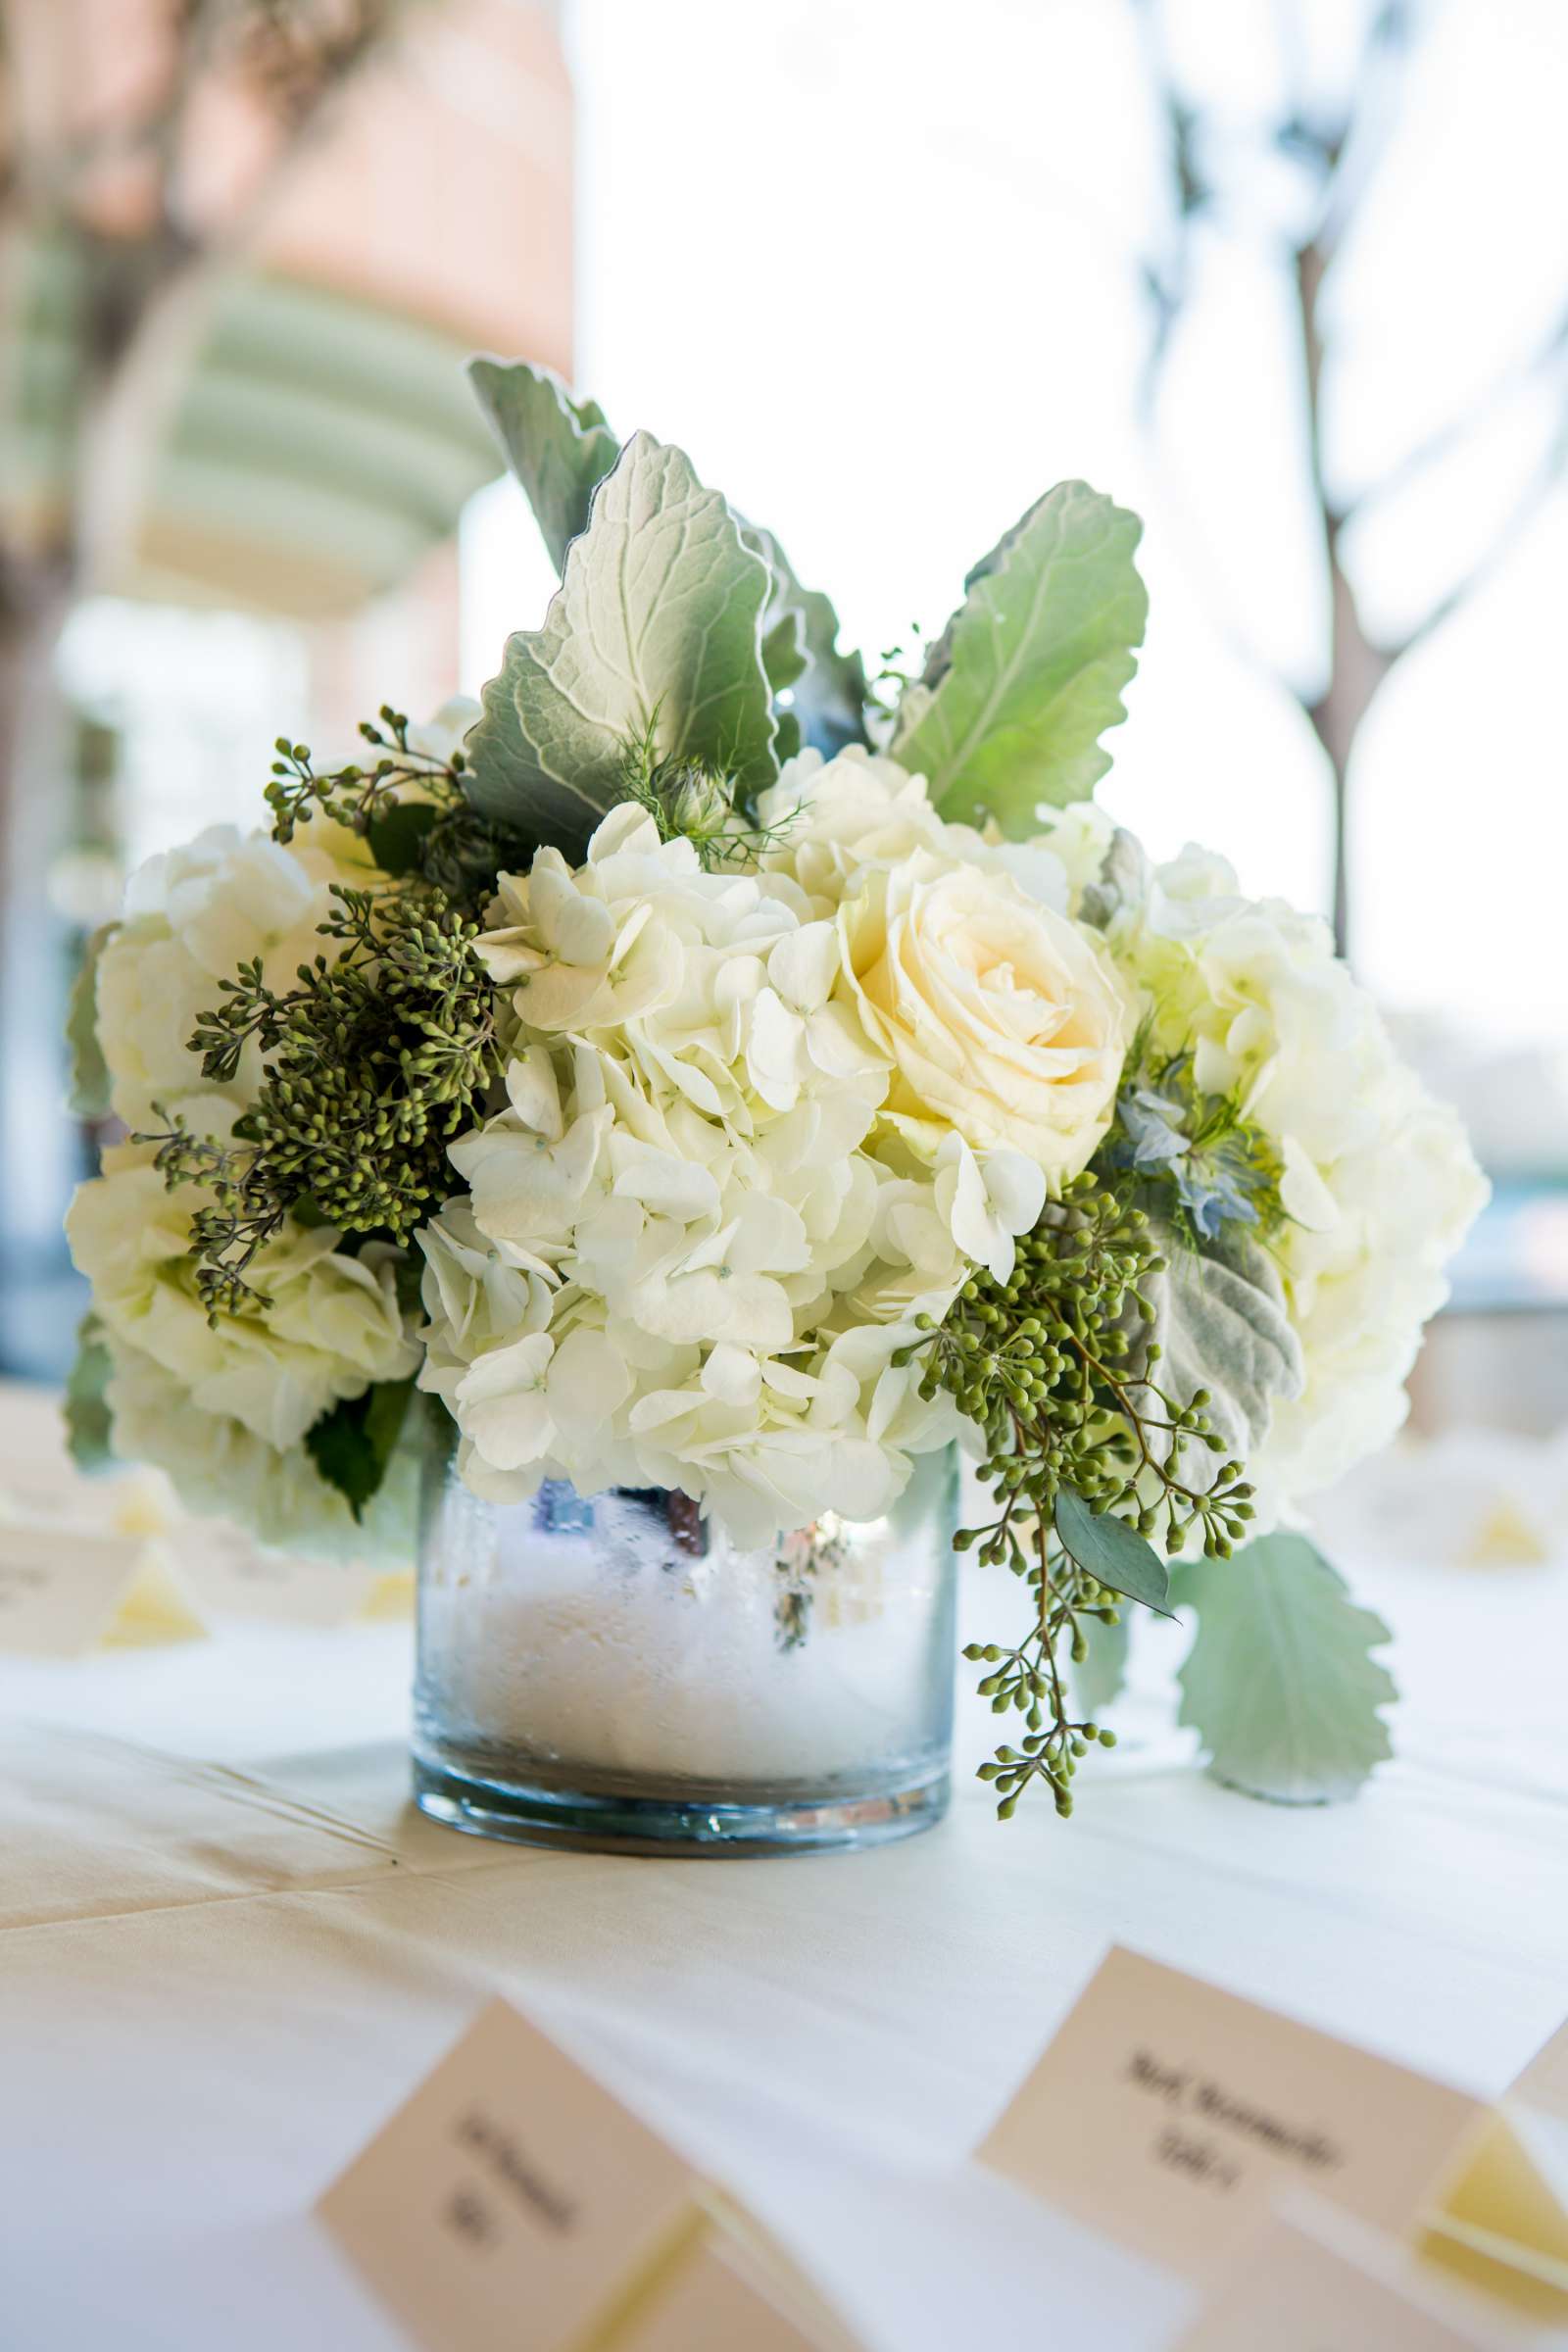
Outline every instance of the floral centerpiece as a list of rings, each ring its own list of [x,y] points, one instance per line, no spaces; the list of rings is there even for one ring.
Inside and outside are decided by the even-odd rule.
[[[1077,482],[1048,492],[982,562],[916,677],[868,680],[824,597],[802,588],[775,538],[739,517],[672,446],[614,436],[544,370],[475,362],[474,378],[563,574],[542,627],[513,636],[481,708],[453,705],[422,728],[384,709],[358,762],[322,772],[303,745],[278,743],[264,831],[216,830],[143,867],[88,966],[75,1027],[87,1073],[126,1132],[72,1207],[71,1243],[93,1291],[75,1415],[123,1455],[163,1463],[193,1508],[245,1516],[268,1543],[406,1553],[422,1421],[436,1414],[465,1521],[524,1508],[540,1544],[597,1497],[657,1495],[678,1555],[766,1564],[780,1653],[802,1650],[859,1532],[891,1527],[923,1463],[964,1446],[990,1498],[956,1539],[994,1573],[975,1600],[996,1636],[964,1650],[1009,1735],[983,1768],[1004,1816],[1035,1787],[1062,1811],[1120,1677],[1130,1608],[1194,1612],[1183,1703],[1223,1778],[1277,1797],[1343,1792],[1384,1753],[1382,1638],[1300,1530],[1303,1500],[1396,1428],[1420,1330],[1484,1189],[1456,1122],[1405,1069],[1318,919],[1244,896],[1224,859],[1195,849],[1156,864],[1092,802],[1146,621],[1134,517]]]

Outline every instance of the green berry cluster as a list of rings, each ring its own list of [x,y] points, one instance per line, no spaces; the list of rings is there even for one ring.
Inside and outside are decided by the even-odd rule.
[[[1011,1569],[1031,1594],[1030,1628],[1014,1647],[972,1643],[963,1654],[988,1669],[978,1688],[999,1714],[1016,1710],[1026,1720],[1022,1747],[1000,1746],[981,1774],[996,1786],[1004,1818],[1033,1781],[1049,1786],[1059,1813],[1070,1813],[1072,1776],[1092,1744],[1111,1745],[1111,1736],[1072,1713],[1065,1669],[1086,1655],[1085,1621],[1118,1622],[1121,1588],[1107,1583],[1101,1544],[1094,1560],[1080,1559],[1062,1533],[1062,1498],[1078,1497],[1092,1515],[1119,1520],[1163,1592],[1163,1572],[1146,1540],[1158,1535],[1172,1554],[1200,1528],[1205,1553],[1227,1557],[1253,1513],[1252,1493],[1239,1462],[1222,1458],[1200,1485],[1191,1458],[1225,1454],[1224,1443],[1209,1427],[1206,1391],[1180,1399],[1158,1385],[1154,1304],[1146,1286],[1166,1264],[1131,1185],[1088,1171],[1069,1184],[1020,1245],[1005,1282],[980,1270],[966,1283],[943,1323],[921,1317],[925,1336],[894,1360],[924,1358],[920,1394],[929,1399],[945,1389],[982,1435],[981,1480],[994,1490],[996,1517],[957,1536],[957,1546]],[[1137,1598],[1151,1598],[1148,1580],[1140,1578]]]
[[[466,760],[461,749],[445,761],[410,746],[408,716],[383,705],[375,721],[361,721],[360,732],[376,757],[318,774],[309,746],[278,737],[266,798],[272,811],[272,837],[285,845],[318,810],[366,839],[376,864],[408,888],[428,887],[466,912],[477,912],[492,894],[499,870],[527,867],[536,845],[508,833],[480,815],[466,797]]]
[[[376,756],[367,766],[353,761],[323,774],[316,771],[310,747],[278,737],[266,798],[273,813],[273,837],[286,845],[301,822],[308,822],[317,808],[364,836],[399,803],[399,793],[412,784],[433,795],[437,804],[449,803],[460,786],[466,759],[460,750],[447,762],[418,752],[409,745],[410,718],[383,705],[375,721],[362,721],[358,731]]]
[[[320,929],[343,944],[335,959],[322,955],[298,968],[296,988],[281,995],[268,987],[258,958],[221,986],[225,1002],[203,1017],[190,1044],[208,1076],[228,1084],[252,1039],[268,1057],[266,1077],[228,1145],[196,1135],[177,1117],[157,1137],[157,1162],[170,1185],[197,1181],[213,1196],[192,1220],[197,1282],[211,1319],[265,1301],[246,1278],[258,1255],[292,1211],[351,1234],[404,1242],[452,1189],[447,1147],[480,1112],[485,1092],[502,1065],[495,991],[474,947],[478,927],[430,892],[379,894],[335,886],[338,908]]]

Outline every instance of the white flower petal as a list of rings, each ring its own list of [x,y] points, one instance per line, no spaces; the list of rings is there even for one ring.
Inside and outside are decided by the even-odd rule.
[[[839,973],[839,944],[835,926],[826,920],[812,921],[783,935],[769,953],[767,967],[769,980],[784,1002],[798,1013],[811,1012],[826,1004]]]
[[[702,1370],[702,1386],[709,1394],[724,1402],[738,1406],[750,1406],[756,1403],[761,1385],[761,1371],[756,1356],[749,1351],[729,1344],[720,1344],[710,1351]]]

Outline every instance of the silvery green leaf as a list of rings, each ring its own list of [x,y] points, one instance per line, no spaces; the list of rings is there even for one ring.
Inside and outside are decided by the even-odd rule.
[[[1097,879],[1083,893],[1079,912],[1082,920],[1104,929],[1124,907],[1141,904],[1149,889],[1149,857],[1134,835],[1119,826],[1114,832]]]
[[[111,1078],[98,1038],[96,997],[98,966],[102,952],[118,926],[109,923],[96,930],[86,942],[70,993],[66,1028],[70,1056],[69,1110],[79,1119],[99,1119],[109,1115]]]
[[[77,1350],[66,1383],[63,1406],[69,1451],[77,1468],[89,1474],[107,1467],[113,1459],[111,1416],[105,1392],[115,1367],[96,1316],[87,1314],[77,1331]]]
[[[1310,1542],[1298,1534],[1277,1533],[1248,1544],[1231,1559],[1185,1562],[1173,1574],[1173,1597],[1197,1611],[1197,1636],[1179,1678],[1183,1692],[1180,1721],[1197,1729],[1216,1778],[1249,1793],[1286,1803],[1325,1802],[1350,1795],[1393,1750],[1379,1709],[1397,1695],[1391,1676],[1368,1653],[1392,1638],[1381,1618],[1353,1603],[1343,1581]]]
[[[548,368],[480,358],[469,363],[469,375],[514,472],[527,495],[558,569],[564,566],[565,547],[587,527],[592,492],[615,463],[619,446],[597,403],[575,401],[560,377]],[[838,618],[826,596],[803,588],[776,537],[737,516],[743,541],[768,564],[771,583],[762,621],[764,667],[773,693],[790,692],[800,735],[829,756],[848,742],[865,742],[863,717],[866,684],[860,656],[837,651]]]
[[[512,830],[577,855],[588,833],[618,797],[625,744],[653,727],[660,756],[702,760],[728,773],[752,796],[777,777],[769,689],[760,658],[759,623],[770,580],[764,561],[743,544],[739,526],[719,494],[702,486],[683,452],[638,433],[594,495],[588,527],[567,549],[564,579],[540,629],[510,637],[501,672],[483,691],[483,715],[467,737],[466,796],[484,815]]]
[[[1005,531],[996,545],[980,558],[964,576],[963,591],[966,600],[979,581],[994,573],[1027,525],[1033,512],[1032,508]],[[920,685],[933,690],[951,667],[955,630],[963,610],[961,605],[950,617],[940,636],[930,644],[922,669]]]
[[[586,528],[592,493],[616,461],[618,443],[596,403],[575,401],[562,379],[548,368],[480,357],[469,362],[469,378],[514,472],[527,496],[558,570],[563,569],[567,543]]]
[[[808,668],[809,660],[805,644],[803,614],[796,609],[785,607],[772,618],[774,608],[771,602],[763,617],[764,623],[761,647],[763,665],[770,686],[775,694],[792,687]]]
[[[1228,1454],[1245,1461],[1267,1435],[1274,1399],[1298,1396],[1305,1382],[1300,1343],[1290,1321],[1280,1277],[1265,1250],[1244,1236],[1229,1235],[1223,1252],[1195,1250],[1172,1230],[1155,1225],[1151,1229],[1166,1259],[1166,1269],[1142,1285],[1155,1309],[1154,1334],[1163,1350],[1156,1369],[1159,1387],[1184,1403],[1200,1388],[1209,1391],[1208,1416]],[[1200,1448],[1187,1447],[1185,1459],[1193,1473],[1201,1471]],[[1217,1467],[1221,1457],[1209,1454],[1208,1463]]]
[[[932,800],[949,819],[976,821],[993,814],[1005,832],[1023,837],[1034,830],[1039,804],[1064,805],[1088,796],[1110,763],[1098,739],[1126,716],[1120,695],[1136,670],[1133,649],[1143,640],[1148,599],[1132,559],[1141,529],[1138,519],[1081,482],[1066,482],[1040,499],[970,576],[973,586],[933,651],[920,690],[905,697],[891,750],[904,765],[928,777]]]
[[[1103,1715],[1124,1687],[1131,1630],[1124,1614],[1111,1626],[1090,1615],[1077,1620],[1088,1649],[1084,1659],[1071,1665],[1072,1685],[1078,1703],[1090,1720]]]
[[[768,564],[771,580],[769,603],[764,615],[764,644],[787,612],[796,615],[802,665],[793,678],[782,674],[770,660],[767,673],[775,691],[787,688],[802,741],[830,758],[849,744],[866,744],[864,714],[867,687],[862,659],[858,652],[842,652],[838,646],[839,619],[828,596],[803,587],[776,536],[760,526],[743,524],[743,537]]]

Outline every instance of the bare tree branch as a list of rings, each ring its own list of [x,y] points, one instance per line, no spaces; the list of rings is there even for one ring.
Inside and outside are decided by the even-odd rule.
[[[1501,567],[1541,511],[1542,506],[1568,473],[1568,400],[1565,396],[1562,416],[1540,464],[1479,557],[1416,625],[1388,650],[1390,665],[1436,634]]]
[[[1324,318],[1325,285],[1383,170],[1399,117],[1408,62],[1423,10],[1419,0],[1385,0],[1367,22],[1359,59],[1331,109],[1305,91],[1299,0],[1276,0],[1276,29],[1293,100],[1269,135],[1275,151],[1296,158],[1316,184],[1315,218],[1288,253],[1298,329],[1308,479],[1326,573],[1328,621],[1322,687],[1309,696],[1265,660],[1222,610],[1220,619],[1226,641],[1250,669],[1266,673],[1296,701],[1313,727],[1330,771],[1334,815],[1334,921],[1341,953],[1348,949],[1351,918],[1348,796],[1356,744],[1367,713],[1395,664],[1437,631],[1504,564],[1545,498],[1568,472],[1568,314],[1559,319],[1524,368],[1504,371],[1485,398],[1347,501],[1334,486],[1324,433],[1324,376],[1329,358]],[[1509,398],[1544,377],[1559,388],[1559,423],[1543,460],[1480,556],[1415,627],[1392,643],[1374,640],[1363,620],[1343,553],[1348,524],[1385,502],[1487,422]],[[1143,266],[1152,318],[1139,404],[1164,481],[1174,472],[1159,444],[1156,396],[1182,312],[1193,297],[1193,241],[1198,221],[1220,209],[1204,177],[1205,121],[1202,107],[1179,87],[1170,66],[1161,0],[1131,0],[1150,83],[1166,125],[1175,220],[1163,251]],[[1218,571],[1179,494],[1167,494],[1186,521],[1200,573],[1212,581]]]
[[[1563,370],[1568,358],[1568,312],[1567,308],[1528,359],[1498,373],[1484,394],[1449,421],[1403,454],[1381,477],[1365,486],[1346,507],[1347,522],[1395,498],[1487,425],[1512,400],[1538,380]]]

